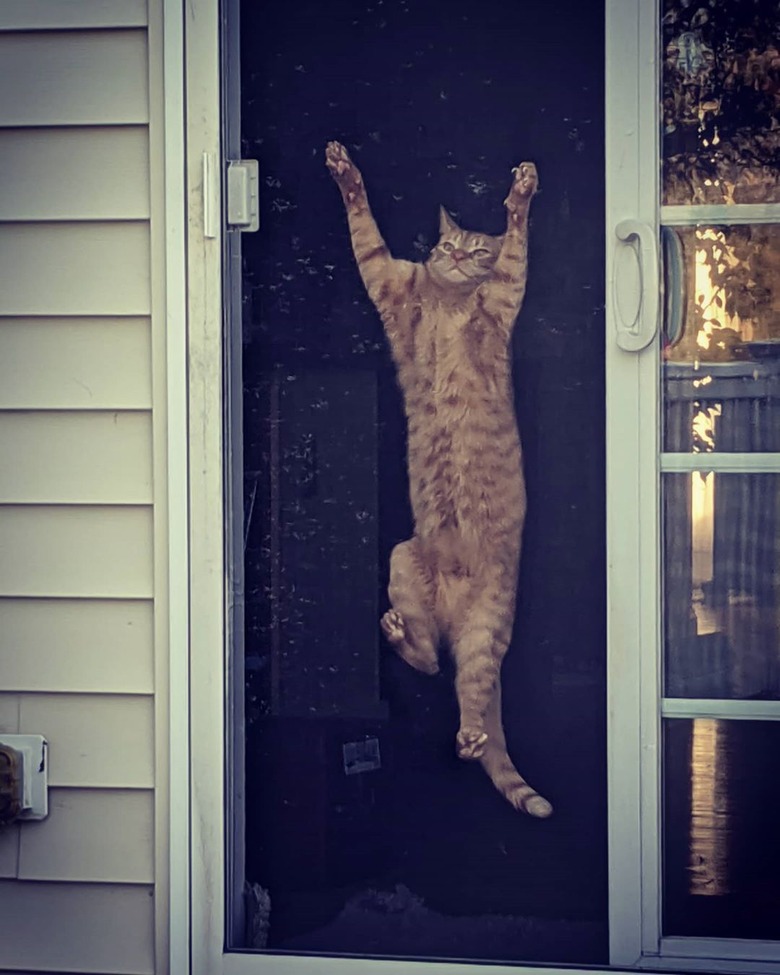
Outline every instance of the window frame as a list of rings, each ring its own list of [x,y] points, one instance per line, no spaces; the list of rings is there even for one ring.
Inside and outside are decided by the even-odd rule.
[[[618,316],[615,290],[621,250],[625,248],[614,232],[622,220],[635,219],[649,227],[656,243],[659,237],[658,209],[659,177],[658,173],[656,11],[655,0],[606,0],[606,301],[607,631],[609,922],[610,960],[613,965],[640,966],[651,950],[660,907],[652,880],[657,874],[657,862],[642,839],[643,829],[657,832],[660,816],[657,782],[659,730],[656,705],[658,688],[659,535],[657,386],[658,352],[654,341],[639,353],[625,352],[617,345]],[[641,292],[635,296],[637,310],[641,302]],[[638,552],[650,555],[640,562]]]

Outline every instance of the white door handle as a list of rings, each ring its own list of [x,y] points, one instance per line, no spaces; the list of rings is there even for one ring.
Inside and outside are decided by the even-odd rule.
[[[636,314],[631,321],[622,319],[621,305],[616,296],[615,305],[617,312],[617,340],[619,347],[628,352],[638,352],[647,347],[654,339],[658,328],[659,300],[659,273],[658,246],[655,233],[648,224],[632,219],[620,221],[615,230],[618,239],[635,252],[638,265],[638,294],[636,298]],[[633,246],[634,239],[638,243]]]

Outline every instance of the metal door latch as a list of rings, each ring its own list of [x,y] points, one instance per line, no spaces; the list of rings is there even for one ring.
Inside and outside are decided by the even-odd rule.
[[[257,160],[232,160],[228,162],[226,194],[227,200],[227,226],[245,232],[257,232],[259,225],[259,166]]]

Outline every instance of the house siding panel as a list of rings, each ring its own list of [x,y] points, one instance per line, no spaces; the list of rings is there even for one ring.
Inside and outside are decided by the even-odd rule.
[[[150,322],[148,318],[0,318],[0,409],[148,409],[152,406]]]
[[[85,973],[106,972],[134,975],[151,975],[154,971],[153,934],[154,914],[153,890],[148,886],[65,883],[38,883],[0,880],[0,944],[2,948],[2,963],[12,968]]]
[[[0,412],[0,457],[14,458],[14,463],[0,466],[0,503],[87,503],[146,504],[152,501],[152,439],[151,414],[147,412],[26,412]]]
[[[0,123],[1,127],[68,125],[138,124],[148,122],[148,77],[146,31],[129,29],[113,31],[0,33]]]
[[[146,0],[67,0],[21,0],[0,0],[0,30],[28,30],[32,28],[57,29],[62,28],[129,27],[146,25],[147,21],[147,9]]]
[[[8,691],[27,691],[148,694],[154,690],[153,605],[151,600],[39,599],[0,599],[0,658],[2,662],[2,687]]]
[[[0,314],[11,316],[42,315],[148,315],[150,311],[149,228],[147,221],[122,223],[7,223],[0,226]]]
[[[49,792],[50,816],[45,820],[20,830],[18,877],[23,880],[137,883],[151,884],[154,878],[153,855],[153,793],[149,790],[94,790],[55,788]]]
[[[19,694],[18,698],[20,734],[43,734],[49,742],[49,782],[51,787],[94,788],[153,788],[154,782],[153,702],[151,696],[126,696],[51,694]]]
[[[150,507],[30,506],[0,505],[0,551],[14,553],[14,558],[0,560],[0,593],[7,596],[62,596],[151,598],[153,594],[153,578],[152,513]]]
[[[164,199],[153,188],[152,169],[162,158],[161,14],[159,0],[0,0],[0,356],[0,552],[0,732],[45,734],[49,742],[49,816],[44,822],[15,825],[0,835],[0,971],[150,974],[165,969],[165,781],[157,781],[157,770],[164,770],[164,704],[158,700],[158,676],[165,673],[165,561],[154,533],[164,522],[165,476],[160,467],[160,444],[165,442],[164,389],[160,384],[165,319],[158,261],[152,268],[152,239],[164,242]]]
[[[35,220],[144,219],[149,217],[149,152],[147,127],[138,125],[125,127],[16,129],[0,130],[0,170],[3,174],[3,191],[0,195],[0,221]]]

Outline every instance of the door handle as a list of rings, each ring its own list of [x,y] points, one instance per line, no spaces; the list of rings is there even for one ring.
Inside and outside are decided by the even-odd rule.
[[[654,339],[658,329],[660,279],[659,274],[658,248],[655,232],[648,224],[634,219],[620,221],[615,229],[616,237],[635,253],[638,267],[637,282],[638,290],[631,304],[636,308],[635,314],[624,315],[625,309],[614,295],[617,320],[617,342],[620,348],[629,352],[638,352],[647,347]],[[617,293],[617,278],[614,286]]]

